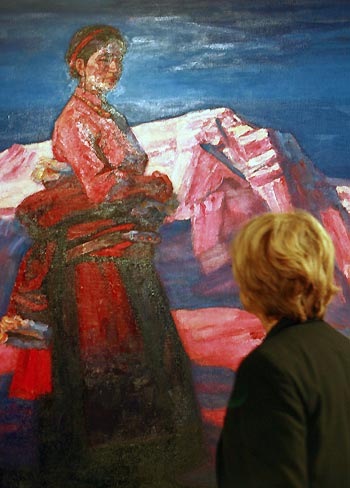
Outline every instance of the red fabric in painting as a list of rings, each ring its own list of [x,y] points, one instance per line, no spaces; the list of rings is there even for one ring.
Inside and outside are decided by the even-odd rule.
[[[50,393],[52,389],[51,351],[43,349],[41,350],[32,350],[20,350],[14,375],[10,387],[9,396],[29,400],[35,400],[38,396]]]
[[[17,313],[18,304],[35,312],[42,311],[47,308],[47,302],[46,298],[40,291],[43,281],[46,276],[52,261],[53,254],[56,246],[54,242],[50,242],[41,248],[41,253],[35,254],[35,248],[31,248],[26,254],[20,266],[9,304],[8,310],[8,314],[12,315]]]
[[[113,186],[128,178],[128,172],[121,164],[137,150],[106,112],[101,109],[101,99],[78,88],[56,122],[53,138],[53,152],[56,159],[70,163],[76,175],[63,177],[52,186],[25,199],[17,209],[16,215],[24,224],[37,225],[38,229],[53,229],[82,211],[97,209],[97,204],[104,200]],[[82,356],[103,350],[105,357],[109,352],[135,352],[141,350],[141,343],[123,284],[117,270],[112,262],[101,263],[85,262],[76,266],[74,283],[77,300],[77,308]],[[49,244],[42,246],[38,256],[32,259],[30,250],[22,264],[13,293],[9,313],[18,313],[17,308],[35,312],[45,311],[48,305],[40,289],[44,279],[51,265],[56,243],[55,233],[51,239],[48,235]],[[49,351],[23,350],[19,354],[18,363],[11,387],[11,395],[23,398],[33,398],[51,391],[51,360]],[[131,230],[133,225],[120,225],[110,220],[102,220],[76,225],[67,230],[67,235],[59,238],[67,238],[73,246],[73,239],[83,237],[85,232],[96,237],[106,234]],[[121,257],[126,248],[133,244],[129,241],[122,241],[116,244],[94,252],[94,256]],[[33,253],[40,245],[39,240],[34,244]],[[125,196],[134,192],[131,188],[125,192]]]
[[[74,226],[67,231],[68,239],[71,240],[86,236],[93,232],[93,238],[97,238],[103,236],[108,236],[108,234],[121,233],[126,233],[135,228],[135,225],[130,223],[119,225],[114,225],[114,222],[110,220],[103,220],[95,222],[80,224]],[[123,241],[100,250],[89,253],[93,256],[98,256],[121,257],[123,254],[124,250],[131,246],[131,242],[127,240],[123,240]]]
[[[113,262],[96,263],[92,262],[84,262],[76,266],[75,275],[75,288],[77,304],[81,353],[83,358],[102,354],[104,357],[113,356],[119,353],[139,353],[142,349],[142,342],[128,299],[122,280]],[[47,350],[28,349],[19,351],[17,362],[9,393],[10,397],[14,397],[31,400],[52,391],[51,351]]]
[[[64,219],[71,216],[76,212],[96,208],[96,205],[88,199],[75,175],[67,177],[63,177],[59,182],[55,183],[55,187],[46,189],[36,193],[28,197],[21,203],[16,212],[17,216],[25,221],[29,218],[42,227],[47,228],[60,223]]]
[[[55,243],[52,242],[43,247],[43,252],[36,256],[33,248],[28,251],[20,267],[12,294],[8,311],[9,314],[16,314],[19,306],[23,307],[34,312],[39,312],[47,309],[47,303],[46,296],[41,293],[40,288],[50,266],[55,247]],[[19,398],[27,400],[33,400],[39,396],[52,392],[52,386],[51,352],[48,350],[25,349],[19,349],[13,377],[10,388],[9,396],[13,398]]]
[[[101,263],[85,262],[77,265],[75,275],[75,285],[82,356],[103,352],[104,357],[120,352],[137,352],[141,350],[141,340],[137,333],[137,327],[129,305],[125,289],[117,270],[112,262]],[[51,265],[56,243],[51,241],[45,245],[38,243],[28,251],[20,267],[12,295],[8,313],[13,314],[18,313],[18,307],[34,312],[45,311],[48,305],[46,297],[41,291],[41,287]],[[29,216],[44,228],[51,227],[76,211],[89,209],[94,207],[83,192],[81,186],[74,178],[63,182],[58,188],[48,189],[33,195],[25,200],[20,206],[18,211],[19,215]],[[10,396],[25,399],[33,399],[52,391],[51,370],[51,359],[49,350],[20,350],[10,390]],[[77,224],[67,229],[67,239],[71,242],[93,233],[94,237],[120,232],[128,232],[134,228],[134,224],[116,225],[113,220],[102,219],[97,221]],[[117,244],[90,254],[98,256],[121,257],[126,248],[133,244],[129,241],[123,241]]]
[[[86,357],[101,353],[105,356],[125,352],[137,352],[141,350],[141,343],[132,311],[129,304],[125,288],[117,270],[112,262],[97,263],[93,262],[84,262],[76,266],[75,277],[75,289],[80,327],[79,332],[82,356]]]
[[[134,152],[135,148],[131,145],[124,134],[109,116],[100,116],[104,112],[101,108],[101,101],[97,96],[87,92],[78,87],[56,122],[52,138],[54,157],[59,161],[69,162],[82,185],[89,199],[93,202],[100,202],[104,201],[111,188],[122,179],[127,178],[127,173],[122,169],[121,164],[128,155]],[[108,170],[104,163],[100,156],[101,152],[108,161]]]

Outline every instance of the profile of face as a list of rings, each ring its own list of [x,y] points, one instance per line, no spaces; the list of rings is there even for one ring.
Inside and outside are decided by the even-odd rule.
[[[103,94],[113,89],[121,77],[122,69],[122,62],[123,56],[120,49],[120,46],[116,43],[112,42],[101,47],[89,57],[89,58],[86,62],[81,58],[77,58],[76,63],[76,68],[80,78],[80,86],[87,91],[98,94]]]

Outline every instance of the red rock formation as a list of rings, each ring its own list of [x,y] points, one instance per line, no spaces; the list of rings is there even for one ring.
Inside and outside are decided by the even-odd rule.
[[[269,129],[254,127],[228,109],[197,112],[172,119],[139,126],[134,130],[150,155],[150,170],[157,168],[168,173],[174,184],[180,204],[172,219],[191,219],[193,251],[200,262],[204,273],[209,274],[229,261],[228,246],[230,240],[243,222],[252,216],[265,211],[285,211],[295,208],[301,208],[311,212],[322,222],[334,240],[337,262],[337,281],[343,290],[330,309],[330,316],[335,323],[346,324],[350,315],[349,305],[350,263],[349,182],[343,180],[339,186],[328,179],[304,154],[293,136]]]
[[[135,132],[148,152],[150,159],[149,171],[156,169],[167,172],[174,184],[180,204],[172,219],[191,219],[192,224],[194,252],[201,263],[204,271],[211,272],[223,264],[226,244],[227,239],[231,238],[239,226],[251,216],[264,211],[286,211],[293,208],[302,208],[309,211],[321,220],[335,240],[339,268],[348,278],[350,261],[349,223],[347,202],[350,194],[349,186],[344,182],[337,187],[305,156],[293,136],[269,129],[254,127],[228,109],[217,109],[187,114],[181,117],[141,125],[135,128]]]

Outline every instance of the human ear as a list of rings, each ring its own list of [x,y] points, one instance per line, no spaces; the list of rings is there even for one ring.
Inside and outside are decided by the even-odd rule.
[[[85,63],[83,59],[81,58],[77,58],[76,61],[75,66],[78,73],[81,77],[84,75],[85,65]]]

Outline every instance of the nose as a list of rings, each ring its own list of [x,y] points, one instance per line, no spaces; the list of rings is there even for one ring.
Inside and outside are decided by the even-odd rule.
[[[114,59],[110,62],[109,66],[109,70],[113,72],[114,72],[118,71],[120,66],[120,62],[118,60]]]

